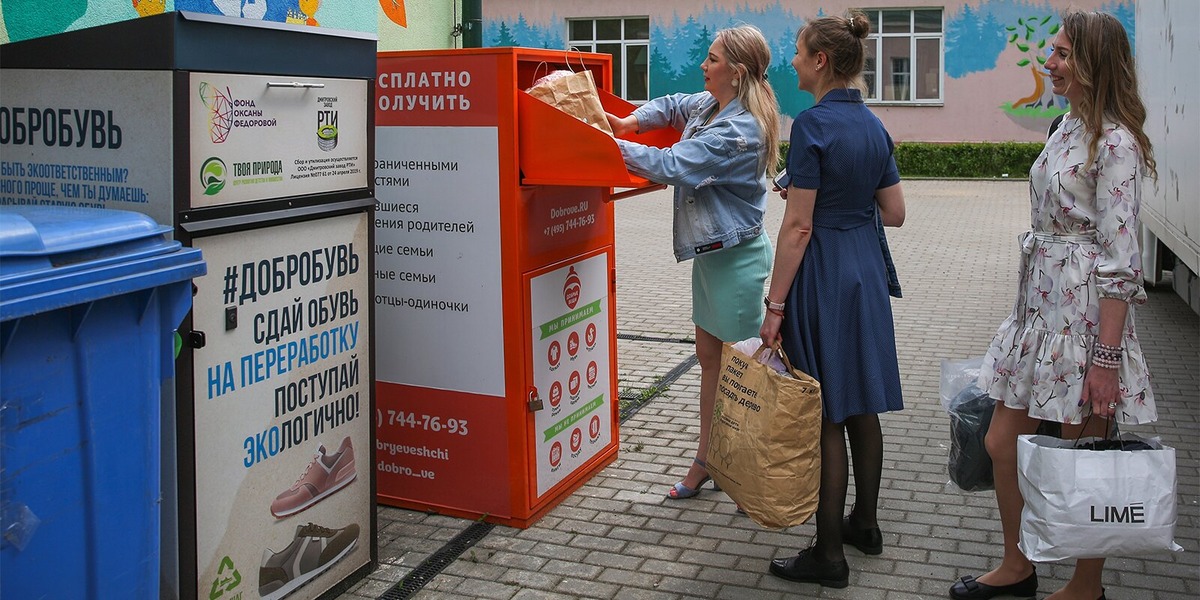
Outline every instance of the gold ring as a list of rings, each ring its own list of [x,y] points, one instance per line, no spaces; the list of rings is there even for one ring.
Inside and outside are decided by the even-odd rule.
[[[1116,409],[1118,405],[1116,402],[1113,402],[1108,404],[1108,408],[1111,409]]]

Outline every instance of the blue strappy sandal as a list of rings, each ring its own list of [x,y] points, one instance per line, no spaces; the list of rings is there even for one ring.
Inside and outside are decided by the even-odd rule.
[[[681,481],[674,484],[671,489],[666,495],[667,499],[675,500],[686,499],[694,497],[699,494],[705,483],[711,481],[711,476],[706,474],[700,481],[695,488],[689,488]],[[707,471],[707,464],[695,457],[692,461],[703,468]],[[720,491],[719,486],[713,481],[713,491]]]

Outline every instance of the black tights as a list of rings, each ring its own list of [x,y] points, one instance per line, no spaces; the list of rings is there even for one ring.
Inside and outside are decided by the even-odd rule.
[[[815,550],[819,558],[831,561],[844,560],[843,542],[841,528],[847,496],[849,465],[846,443],[847,434],[853,459],[856,494],[851,522],[855,528],[877,528],[877,511],[883,460],[883,437],[877,414],[865,414],[850,417],[840,424],[823,419],[821,433],[821,485],[816,518],[817,537]]]

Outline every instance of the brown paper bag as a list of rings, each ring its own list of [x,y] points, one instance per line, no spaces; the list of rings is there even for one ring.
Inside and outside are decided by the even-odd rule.
[[[763,347],[757,354],[778,351],[791,376],[780,373],[725,343],[707,455],[707,468],[714,481],[759,525],[770,528],[782,528],[805,523],[816,510],[820,484],[820,437],[822,411],[819,381],[793,368],[780,348]]]
[[[555,71],[540,79],[527,91],[531,96],[549,104],[610,135],[612,131],[599,98],[591,71],[586,69],[579,72],[573,72],[566,70]]]

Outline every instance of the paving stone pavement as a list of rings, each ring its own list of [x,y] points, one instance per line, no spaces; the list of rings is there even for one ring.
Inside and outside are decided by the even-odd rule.
[[[1026,181],[949,181],[905,181],[908,216],[903,228],[888,231],[905,296],[893,302],[906,410],[882,416],[886,444],[880,515],[886,550],[878,557],[846,549],[852,572],[848,589],[836,590],[778,580],[766,572],[768,560],[806,546],[815,531],[811,522],[782,531],[766,530],[737,514],[725,493],[709,491],[687,501],[665,500],[664,492],[685,473],[696,445],[699,368],[691,368],[622,423],[619,458],[528,530],[497,526],[410,597],[418,599],[729,599],[830,598],[895,600],[946,597],[949,584],[961,575],[982,573],[999,563],[1000,532],[993,494],[962,492],[947,483],[949,424],[939,400],[940,361],[980,356],[1014,301],[1018,250],[1016,238],[1029,224]],[[1142,435],[1155,435],[1177,449],[1179,512],[1176,540],[1187,552],[1109,559],[1104,581],[1108,598],[1124,600],[1192,599],[1200,595],[1200,319],[1169,288],[1151,288],[1149,303],[1137,309],[1138,325],[1159,405],[1160,422],[1130,429]],[[627,396],[650,388],[693,355],[690,315],[690,263],[677,264],[671,255],[669,191],[617,201],[616,211],[618,386]],[[381,506],[378,511],[380,568],[339,596],[351,600],[382,597],[424,560],[471,525],[472,521]],[[1045,564],[1039,570],[1044,595],[1062,586],[1070,574],[1070,565]],[[784,207],[776,198],[769,210],[768,227],[774,239]]]

